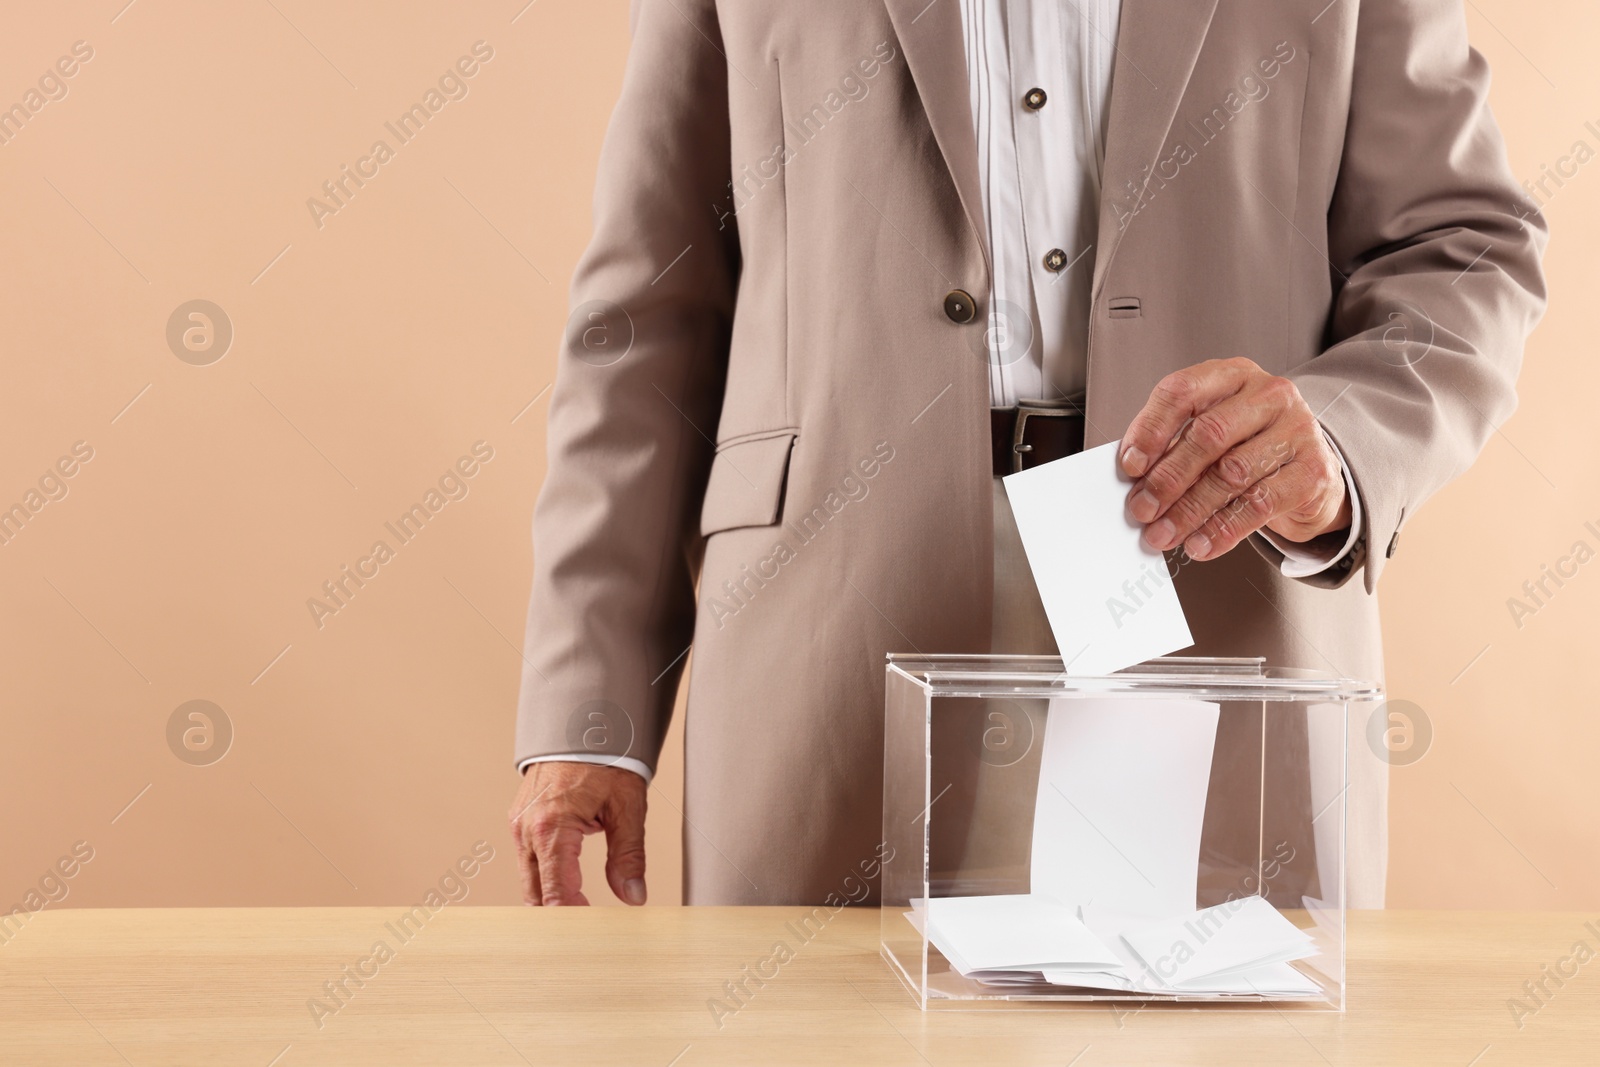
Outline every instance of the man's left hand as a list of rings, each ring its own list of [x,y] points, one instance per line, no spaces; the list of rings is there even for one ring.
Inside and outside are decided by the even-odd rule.
[[[1160,381],[1122,439],[1119,452],[1124,472],[1137,479],[1128,496],[1130,515],[1145,526],[1144,541],[1160,551],[1182,544],[1188,556],[1200,562],[1224,554],[1261,527],[1299,543],[1350,526],[1352,511],[1340,462],[1327,441],[1316,417],[1292,381],[1268,373],[1248,358],[1207,361],[1173,373]]]

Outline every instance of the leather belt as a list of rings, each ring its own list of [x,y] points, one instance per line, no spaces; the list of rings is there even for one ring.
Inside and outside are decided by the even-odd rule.
[[[1055,402],[1032,401],[1024,402],[1013,408],[991,408],[992,454],[993,472],[998,478],[1081,452],[1084,446],[1085,414],[1083,402],[1079,397]]]

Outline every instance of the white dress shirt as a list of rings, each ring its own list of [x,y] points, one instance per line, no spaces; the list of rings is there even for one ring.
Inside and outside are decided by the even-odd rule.
[[[987,327],[991,405],[1013,407],[1018,401],[1072,395],[1085,387],[1090,296],[1097,231],[1103,149],[1120,0],[960,0],[986,228],[993,268]]]
[[[960,0],[985,221],[994,272],[986,330],[992,407],[1010,407],[1019,401],[1066,397],[1085,389],[1089,315],[1108,104],[1121,0]],[[1287,577],[1306,577],[1331,567],[1354,548],[1361,524],[1361,504],[1347,468],[1344,474],[1354,517],[1344,547],[1329,552],[1262,533],[1284,556],[1280,570]],[[651,770],[640,760],[591,752],[534,757],[521,762],[574,761],[623,767],[650,780]]]

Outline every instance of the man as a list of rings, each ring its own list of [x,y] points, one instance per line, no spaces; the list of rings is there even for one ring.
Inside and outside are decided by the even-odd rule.
[[[625,85],[600,159],[593,242],[573,278],[574,309],[551,405],[549,470],[535,516],[535,568],[516,750],[525,778],[511,811],[528,903],[585,904],[576,863],[584,834],[605,831],[609,887],[627,903],[645,902],[645,796],[689,646],[694,650],[685,729],[685,899],[692,903],[820,903],[875,855],[879,840],[884,652],[1051,651],[997,475],[1113,440],[1134,483],[1128,507],[1154,548],[1179,549],[1176,581],[1201,655],[1245,655],[1362,678],[1382,677],[1376,582],[1416,507],[1466,466],[1512,409],[1523,340],[1542,310],[1544,221],[1521,201],[1485,100],[1489,73],[1467,41],[1458,0],[817,0],[638,0]],[[1382,906],[1386,842],[1385,764],[1351,748],[1349,906]]]

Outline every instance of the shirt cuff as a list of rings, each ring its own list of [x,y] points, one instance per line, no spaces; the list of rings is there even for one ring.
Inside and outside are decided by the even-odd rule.
[[[642,777],[648,785],[651,781],[654,774],[646,764],[636,758],[609,755],[597,753],[573,753],[571,754],[556,754],[532,757],[522,760],[518,765],[519,773],[524,772],[530,764],[545,762],[578,762],[596,765],[613,766],[630,771]]]
[[[1363,521],[1363,514],[1361,500],[1347,463],[1337,444],[1324,431],[1324,438],[1339,460],[1352,512],[1348,535],[1341,547],[1335,548],[1313,542],[1294,542],[1280,537],[1263,527],[1258,533],[1283,555],[1279,572],[1287,578],[1304,578],[1321,573],[1336,565],[1353,551],[1359,539]]]

